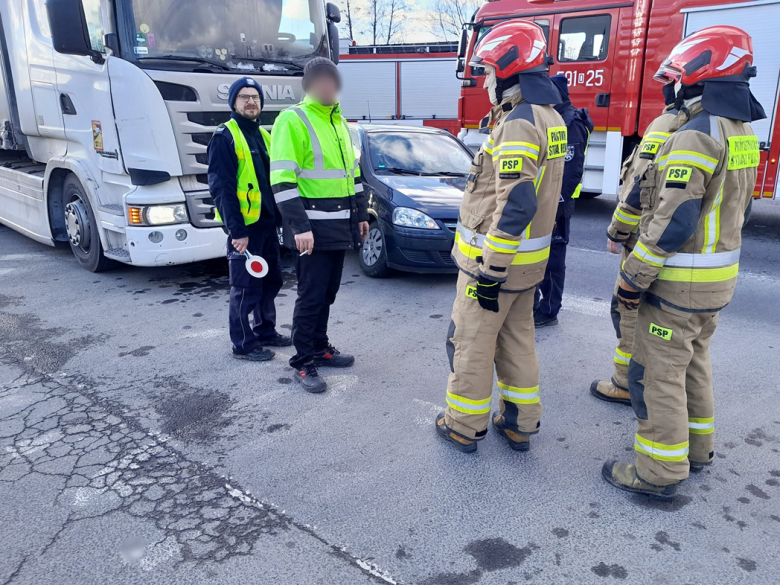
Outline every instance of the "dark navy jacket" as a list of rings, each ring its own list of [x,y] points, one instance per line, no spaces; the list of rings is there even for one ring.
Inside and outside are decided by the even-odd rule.
[[[251,151],[255,170],[261,193],[261,211],[259,221],[249,226],[245,225],[237,195],[237,183],[238,163],[232,136],[226,127],[217,128],[208,145],[208,176],[209,190],[231,239],[240,239],[249,236],[254,230],[274,230],[278,222],[279,214],[275,207],[274,197],[270,184],[270,158],[259,130],[259,124],[233,112],[231,117],[235,120],[246,138]]]
[[[568,89],[559,87],[563,102],[553,106],[563,118],[567,127],[568,137],[568,147],[566,155],[561,195],[564,203],[568,203],[578,186],[583,180],[585,153],[589,136],[595,127],[586,109],[579,109],[573,106],[569,98]]]

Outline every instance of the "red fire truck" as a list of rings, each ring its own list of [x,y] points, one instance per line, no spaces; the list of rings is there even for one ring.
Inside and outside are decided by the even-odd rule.
[[[563,73],[569,80],[572,102],[579,107],[587,107],[595,124],[586,161],[583,195],[617,194],[621,161],[629,154],[651,121],[663,110],[661,86],[652,79],[660,64],[680,39],[702,28],[717,24],[728,24],[743,28],[752,36],[758,76],[751,81],[752,90],[767,113],[767,119],[753,123],[763,155],[754,197],[774,198],[777,193],[780,146],[780,125],[777,120],[780,71],[778,28],[780,21],[780,0],[760,0],[748,2],[705,0],[494,0],[484,4],[464,28],[458,52],[457,71],[462,84],[459,106],[460,137],[473,148],[486,138],[476,128],[490,107],[487,92],[483,89],[484,69],[467,65],[477,43],[495,24],[515,18],[534,21],[543,28],[548,39],[549,53],[554,59],[550,74]]]

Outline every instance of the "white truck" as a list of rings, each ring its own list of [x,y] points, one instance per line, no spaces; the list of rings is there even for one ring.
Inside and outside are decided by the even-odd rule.
[[[279,111],[301,100],[301,69],[310,58],[324,55],[338,61],[338,7],[315,0],[0,0],[0,222],[46,245],[68,244],[81,265],[94,273],[106,269],[115,261],[141,266],[171,265],[219,257],[225,253],[225,236],[220,223],[214,220],[214,208],[208,191],[206,146],[216,126],[229,118],[227,95],[230,84],[239,76],[250,75],[262,85],[265,101],[261,122],[269,128]]]

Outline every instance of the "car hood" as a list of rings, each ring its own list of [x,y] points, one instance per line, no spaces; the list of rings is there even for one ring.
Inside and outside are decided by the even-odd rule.
[[[408,176],[382,176],[376,178],[382,183],[393,190],[392,201],[396,206],[409,207],[422,211],[435,219],[457,219],[466,184],[466,177],[430,177]]]

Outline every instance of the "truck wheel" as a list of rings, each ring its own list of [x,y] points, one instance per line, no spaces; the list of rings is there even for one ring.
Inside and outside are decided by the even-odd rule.
[[[77,178],[70,174],[64,181],[63,190],[63,198],[66,230],[72,252],[81,266],[92,272],[101,272],[113,267],[115,263],[104,256],[96,219],[88,198]]]
[[[359,255],[359,260],[362,271],[368,276],[374,278],[384,278],[388,276],[392,273],[392,269],[388,267],[387,262],[386,242],[378,221],[374,220],[370,223],[368,236],[362,246]]]

